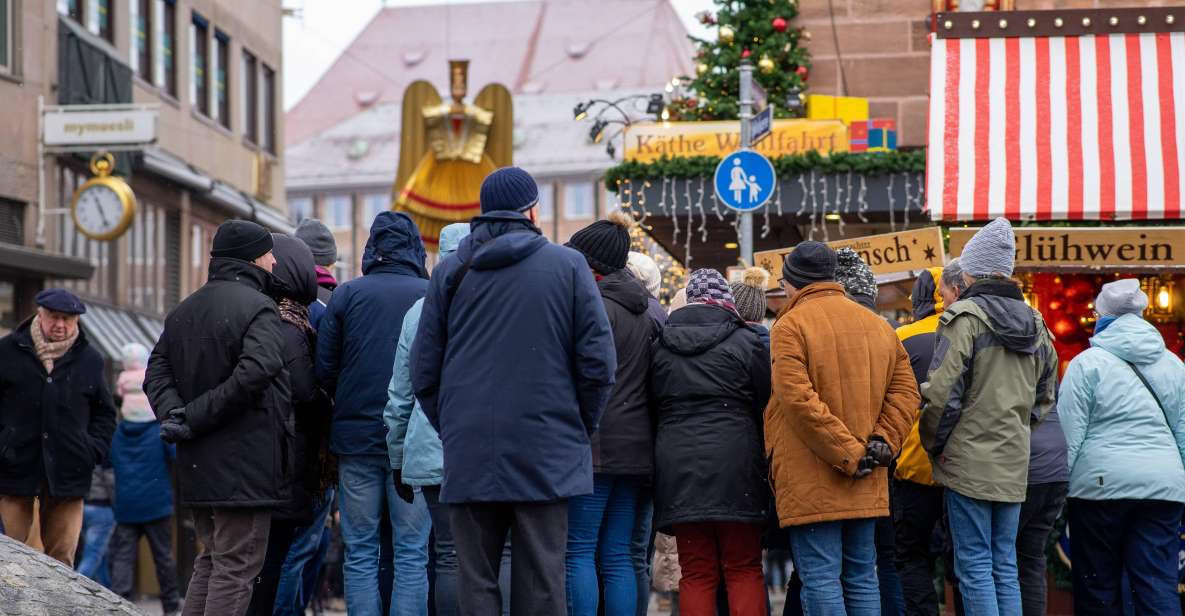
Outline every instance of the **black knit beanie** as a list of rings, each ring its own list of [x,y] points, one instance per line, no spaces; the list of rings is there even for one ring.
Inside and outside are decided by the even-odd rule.
[[[629,215],[619,211],[613,211],[606,220],[599,220],[576,232],[565,245],[581,252],[592,269],[602,275],[607,275],[623,269],[627,264],[630,245],[629,226],[633,223]]]
[[[792,252],[785,258],[782,275],[795,289],[801,289],[813,283],[831,281],[835,280],[835,272],[837,265],[837,258],[835,252],[824,243],[813,241],[805,241],[798,244]]]
[[[232,219],[224,222],[218,227],[212,242],[211,257],[231,258],[246,261],[254,261],[273,249],[273,240],[270,233],[262,226],[252,221]]]

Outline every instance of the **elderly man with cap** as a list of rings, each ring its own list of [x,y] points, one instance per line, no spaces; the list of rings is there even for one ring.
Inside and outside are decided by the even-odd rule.
[[[960,261],[968,286],[957,303],[947,307],[939,320],[936,349],[927,383],[922,386],[924,402],[919,421],[920,441],[931,457],[934,479],[946,488],[945,500],[954,550],[955,569],[963,596],[963,604],[968,614],[1020,614],[1021,608],[1016,542],[1022,502],[1026,500],[1031,428],[1049,412],[1055,401],[1058,362],[1051,336],[1039,312],[1025,304],[1019,285],[1011,279],[1015,255],[1015,237],[1008,221],[1000,217],[977,232],[964,248]]]
[[[36,297],[37,313],[0,340],[0,464],[0,514],[6,535],[23,542],[43,545],[46,554],[70,566],[73,562],[83,519],[83,500],[90,488],[93,468],[107,457],[115,425],[115,407],[104,376],[103,359],[79,328],[79,316],[87,311],[80,300],[65,289],[53,288],[41,291]],[[31,537],[35,509],[39,516],[40,538]]]
[[[472,220],[472,233],[436,268],[428,289],[410,359],[415,396],[444,443],[442,501],[448,503],[459,565],[460,612],[472,616],[496,616],[502,612],[497,583],[503,542],[509,533],[513,540],[511,614],[562,614],[566,612],[565,567],[569,498],[594,492],[591,439],[615,384],[616,353],[606,311],[588,261],[577,251],[549,243],[533,222],[538,196],[536,181],[520,168],[499,168],[484,179],[480,193],[482,214]]]
[[[1123,613],[1124,605],[1121,581],[1127,574],[1136,615],[1177,613],[1179,609],[1177,590],[1178,529],[1185,496],[1185,366],[1167,347],[1159,330],[1141,317],[1149,302],[1137,279],[1124,279],[1105,284],[1094,304],[1098,317],[1090,348],[1076,356],[1068,365],[1058,398],[1057,408],[1068,447],[1069,489],[1067,512],[1071,540],[1075,613],[1091,616]]]
[[[164,329],[148,361],[144,389],[160,422],[161,440],[177,443],[177,472],[181,503],[190,508],[201,550],[196,558],[184,609],[184,615],[242,615],[249,605],[253,582],[263,566],[272,509],[288,501],[291,482],[285,441],[293,429],[288,375],[285,369],[280,316],[276,304],[267,294],[276,283],[270,272],[275,263],[272,234],[253,221],[229,220],[220,225],[213,239],[207,283],[180,303],[166,318]]]
[[[806,613],[853,614],[878,614],[881,606],[876,567],[875,519],[889,515],[887,467],[907,436],[919,399],[908,355],[892,329],[880,316],[849,299],[835,278],[836,254],[823,243],[809,241],[800,243],[784,262],[781,283],[789,301],[771,331],[772,395],[765,413],[765,436],[780,525],[789,529],[795,567],[802,577],[801,603]]]

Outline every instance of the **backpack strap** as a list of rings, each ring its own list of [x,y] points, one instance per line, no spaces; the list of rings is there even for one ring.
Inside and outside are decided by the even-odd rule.
[[[1167,415],[1165,408],[1156,392],[1149,382],[1135,364],[1125,359],[1119,358],[1128,365],[1151,395],[1159,408],[1171,433],[1175,433],[1172,424]]]

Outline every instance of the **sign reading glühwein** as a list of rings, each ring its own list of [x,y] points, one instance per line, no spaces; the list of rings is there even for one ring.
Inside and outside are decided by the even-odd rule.
[[[1042,269],[1054,267],[1157,266],[1185,266],[1185,227],[1098,227],[1082,228],[1060,227],[1019,227],[1014,229],[1017,247],[1016,266],[1021,268]],[[950,233],[950,253],[952,257],[960,255],[964,247],[977,230],[976,228],[951,228]]]
[[[850,248],[857,252],[875,274],[884,274],[919,270],[945,264],[941,229],[936,226],[893,233],[850,238],[827,243],[833,249]],[[765,269],[771,274],[768,289],[778,288],[781,276],[782,264],[786,255],[793,251],[793,247],[755,253],[754,260],[756,265]]]

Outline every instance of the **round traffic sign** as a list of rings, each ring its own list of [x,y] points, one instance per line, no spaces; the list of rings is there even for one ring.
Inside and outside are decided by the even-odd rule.
[[[772,164],[766,157],[752,150],[739,150],[724,157],[715,170],[714,183],[717,198],[728,207],[741,212],[754,210],[764,205],[773,194],[776,182],[776,175]]]

